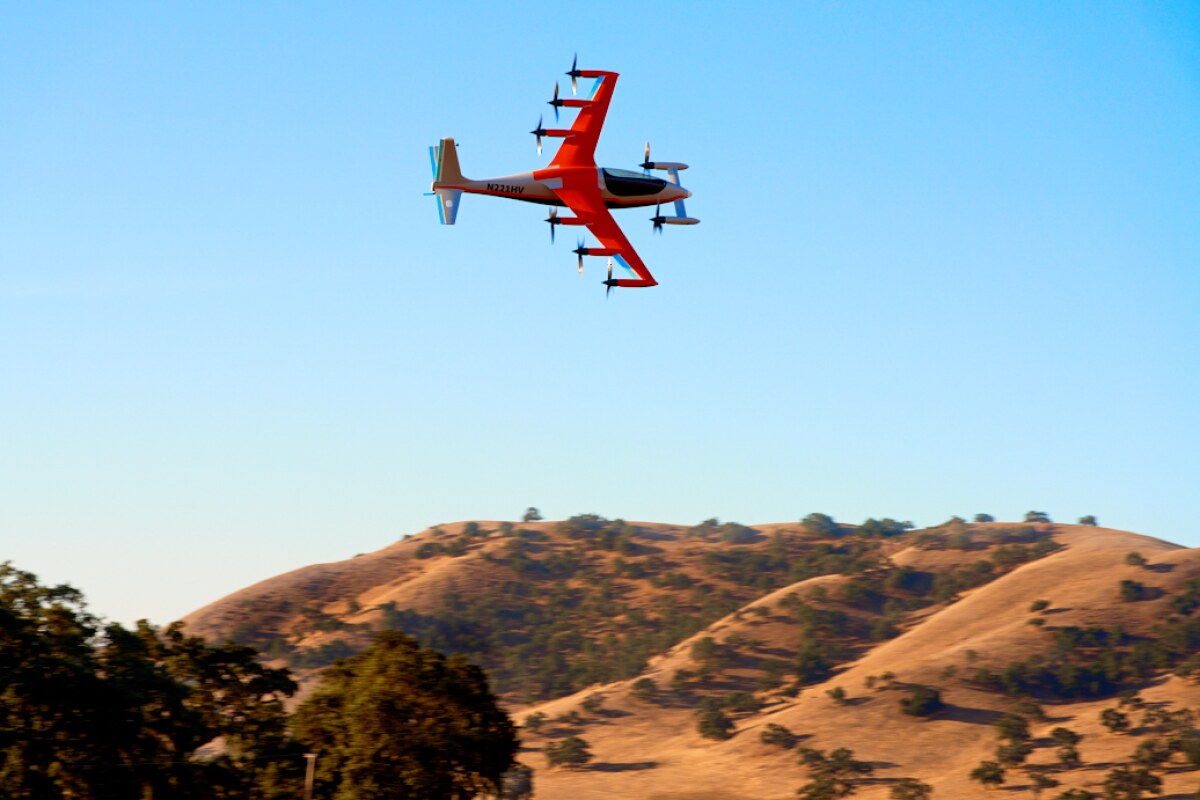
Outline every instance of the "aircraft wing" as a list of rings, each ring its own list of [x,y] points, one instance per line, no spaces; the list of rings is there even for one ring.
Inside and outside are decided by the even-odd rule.
[[[605,71],[580,71],[581,77],[597,79],[586,102],[570,101],[570,106],[579,103],[579,112],[550,165],[555,166],[594,166],[594,156],[596,145],[602,129],[619,73]]]
[[[554,193],[567,205],[600,242],[604,250],[593,254],[611,256],[616,262],[637,277],[617,279],[615,285],[622,287],[648,287],[658,285],[602,201],[599,189],[593,179],[589,186],[553,189]]]

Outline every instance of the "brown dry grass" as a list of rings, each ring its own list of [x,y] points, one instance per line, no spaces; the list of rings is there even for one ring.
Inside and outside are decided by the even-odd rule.
[[[997,667],[1044,649],[1047,635],[1029,623],[1031,602],[1047,599],[1046,626],[1123,626],[1131,632],[1147,631],[1166,615],[1167,597],[1133,604],[1119,600],[1117,582],[1128,577],[1169,593],[1200,572],[1200,553],[1138,534],[1091,527],[1055,526],[1055,538],[1067,548],[967,593],[956,603],[911,614],[898,638],[878,644],[830,680],[791,697],[772,692],[763,711],[738,717],[736,735],[724,743],[704,739],[696,733],[694,709],[686,702],[648,703],[631,697],[632,680],[596,687],[534,707],[513,708],[518,720],[537,710],[552,719],[576,710],[584,717],[581,725],[549,722],[538,736],[526,732],[522,760],[536,769],[536,796],[542,800],[596,800],[630,796],[656,800],[778,800],[792,797],[806,778],[793,753],[759,743],[758,734],[767,723],[783,724],[805,737],[802,745],[826,749],[845,746],[877,766],[874,778],[855,795],[868,800],[887,798],[891,780],[912,776],[933,785],[937,798],[1024,797],[1024,780],[1014,773],[1004,791],[987,793],[966,775],[995,749],[994,719],[1013,708],[1013,700],[971,687],[960,679],[969,666]],[[356,623],[371,620],[382,602],[422,611],[447,592],[486,591],[489,582],[505,579],[482,556],[501,542],[485,538],[467,558],[416,560],[415,547],[436,534],[430,530],[348,562],[309,567],[256,584],[194,613],[186,620],[193,631],[212,633],[255,620],[283,631],[295,620],[280,608],[311,604]],[[757,640],[761,650],[793,651],[797,628],[778,607],[785,595],[823,585],[832,592],[843,577],[826,575],[767,594],[651,660],[644,674],[666,688],[677,669],[693,669],[691,643],[706,635],[722,641],[734,635]],[[1036,737],[1061,724],[1082,733],[1083,768],[1053,775],[1064,783],[1045,797],[1079,785],[1097,791],[1107,769],[1126,762],[1144,732],[1115,736],[1099,726],[1099,712],[1115,704],[1113,700],[1046,705],[1047,721],[1033,726]],[[919,683],[939,687],[949,708],[927,721],[903,715],[898,707],[899,689],[866,688],[866,678],[892,672],[898,683]],[[540,750],[551,737],[578,733],[590,743],[596,762],[582,770],[548,770]],[[681,526],[637,523],[658,537],[653,545],[697,577],[704,544],[683,538]],[[924,570],[960,566],[981,556],[979,552],[918,549],[897,544],[891,553],[892,562]],[[1171,676],[1142,689],[1144,700],[1167,708],[1200,707],[1200,687]],[[1167,771],[1166,797],[1195,791],[1200,782],[1195,772]],[[729,686],[746,686],[761,669],[746,661],[729,670]],[[1124,556],[1135,549],[1158,566],[1155,571],[1125,565]],[[602,711],[588,715],[580,704],[594,692],[604,696]],[[848,705],[834,705],[825,691],[840,686],[852,697]],[[637,603],[652,610],[655,592],[637,588]],[[1041,746],[1030,761],[1049,764],[1053,747]],[[348,599],[356,599],[363,610],[348,618]],[[554,523],[529,523],[522,526],[550,532]],[[796,526],[759,526],[764,533]]]

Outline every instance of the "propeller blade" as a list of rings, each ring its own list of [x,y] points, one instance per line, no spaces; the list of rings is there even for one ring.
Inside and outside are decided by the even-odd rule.
[[[663,226],[661,214],[661,203],[656,204],[656,212],[655,216],[652,220],[653,224],[653,232],[657,234],[661,235]]]
[[[612,275],[613,261],[611,257],[608,260],[608,265],[606,285],[606,298],[607,300],[614,283],[612,279]]]
[[[544,131],[543,122],[543,115],[539,115],[539,119],[537,127],[533,132],[536,137],[536,148],[539,155],[542,153],[542,135]]]
[[[573,96],[577,95],[577,52],[574,56],[570,74],[572,79],[572,94]]]
[[[650,162],[650,144],[647,140],[645,147],[644,156],[644,161],[642,165],[644,169],[645,174],[649,175],[649,169],[648,165]]]
[[[549,213],[549,216],[546,221],[550,224],[550,233],[551,243],[554,244],[555,240],[555,228],[558,223],[557,219],[558,211],[557,207],[552,207]]]
[[[558,100],[559,92],[559,85],[556,81],[553,98],[551,104],[554,106],[556,123],[559,121],[559,104]]]
[[[578,272],[582,277],[583,271],[583,256],[586,251],[584,245],[585,243],[583,239],[579,239],[577,243],[576,253],[578,258]]]

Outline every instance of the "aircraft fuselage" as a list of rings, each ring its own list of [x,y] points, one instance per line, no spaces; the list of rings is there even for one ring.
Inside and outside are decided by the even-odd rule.
[[[464,179],[460,182],[437,184],[437,188],[461,190],[466,193],[497,196],[532,203],[566,207],[565,203],[552,190],[563,186],[563,174],[566,169],[593,172],[605,206],[609,208],[625,208],[651,206],[665,204],[692,196],[690,191],[677,184],[631,171],[607,168],[575,168],[549,167],[544,169],[502,177],[479,180]]]

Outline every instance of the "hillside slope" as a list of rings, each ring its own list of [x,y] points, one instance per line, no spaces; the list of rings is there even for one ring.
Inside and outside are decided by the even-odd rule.
[[[1099,788],[1109,770],[1130,760],[1139,741],[1178,735],[1165,729],[1161,713],[1200,706],[1200,688],[1171,672],[1200,647],[1200,630],[1191,616],[1200,605],[1200,554],[1147,536],[1095,527],[950,523],[923,531],[802,525],[687,527],[578,518],[561,523],[461,523],[425,532],[351,561],[305,568],[249,587],[189,616],[188,625],[210,636],[264,640],[281,657],[303,665],[307,653],[353,650],[380,627],[401,627],[434,644],[455,645],[493,663],[516,719],[525,721],[523,760],[536,769],[537,798],[583,800],[618,795],[667,800],[770,800],[792,796],[809,778],[795,751],[759,741],[768,725],[784,726],[801,738],[800,746],[826,751],[846,746],[876,769],[856,786],[858,798],[885,798],[898,778],[913,777],[932,785],[935,797],[984,797],[986,791],[967,777],[976,765],[995,756],[998,718],[1017,711],[1030,720],[1034,748],[1028,762],[1066,787]],[[586,770],[548,769],[543,747],[571,735],[584,737],[595,757]],[[1200,784],[1193,765],[1177,753],[1161,772],[1169,798]],[[1058,767],[1049,732],[1065,726],[1082,735],[1078,767]],[[904,714],[899,703],[919,686],[938,690],[946,707],[926,717]],[[1100,711],[1117,707],[1116,692],[1140,690],[1140,699],[1125,702],[1133,730],[1114,734],[1100,723]],[[696,727],[701,708],[720,706],[733,727],[727,740],[703,738]],[[1009,768],[1006,786],[1030,788],[1030,776]],[[478,626],[497,620],[495,638],[482,642]],[[571,681],[547,682],[541,669],[572,675]]]

